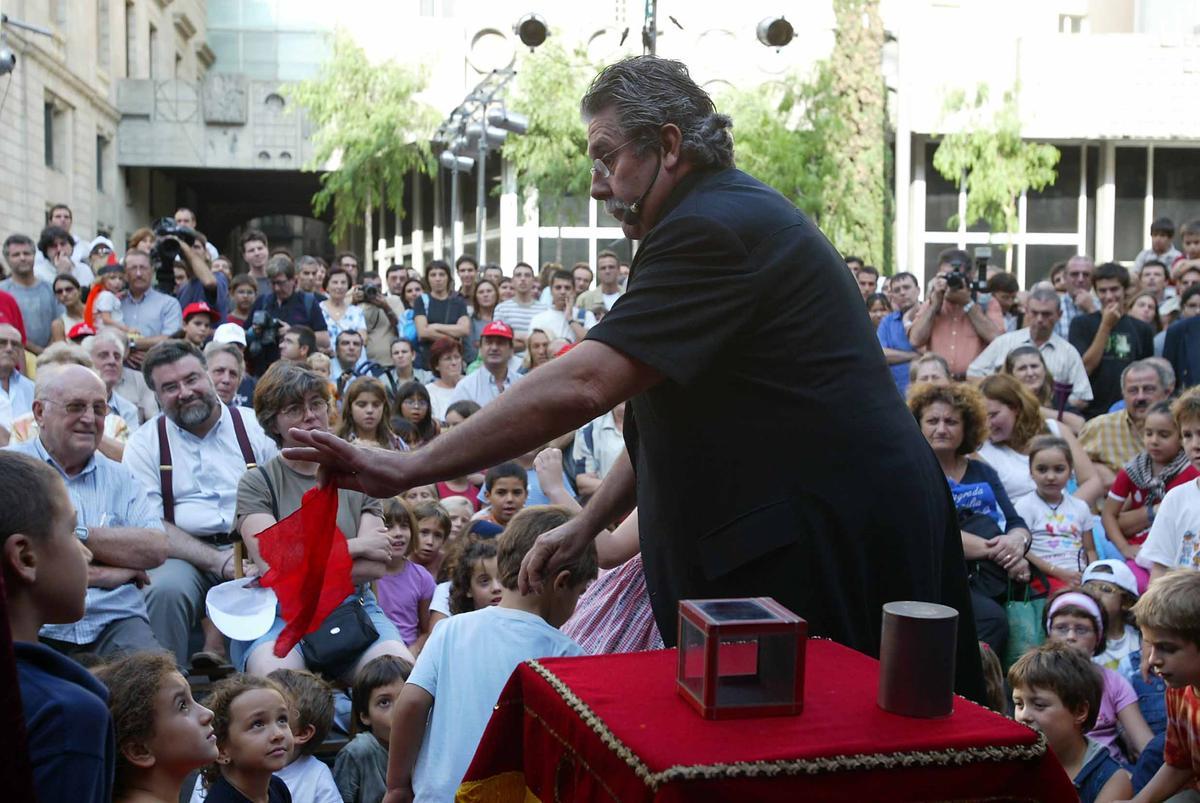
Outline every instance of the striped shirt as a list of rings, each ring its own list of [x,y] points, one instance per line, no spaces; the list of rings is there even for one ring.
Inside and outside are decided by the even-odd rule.
[[[44,448],[41,438],[10,446],[11,450],[38,458],[52,465],[62,476],[77,514],[78,525],[141,528],[163,530],[163,525],[158,513],[150,504],[133,474],[128,468],[96,451],[79,474],[70,477]],[[119,620],[137,617],[149,622],[143,593],[133,583],[126,583],[114,589],[87,588],[85,614],[77,623],[62,625],[45,625],[40,632],[41,637],[82,645],[93,643],[108,625]]]
[[[590,655],[643,651],[663,648],[664,643],[655,621],[646,584],[640,552],[622,565],[602,574],[580,597],[574,614],[561,628],[564,634],[573,639]]]
[[[495,308],[492,319],[502,321],[510,326],[518,337],[526,337],[529,333],[531,320],[539,313],[548,310],[548,305],[536,300],[524,305],[513,298],[498,304]]]

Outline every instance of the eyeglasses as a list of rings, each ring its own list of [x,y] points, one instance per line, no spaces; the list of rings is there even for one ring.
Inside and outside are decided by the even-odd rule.
[[[417,408],[425,408],[429,406],[429,402],[419,397],[410,397],[405,399],[401,402],[402,406]]]
[[[1101,593],[1117,593],[1123,591],[1123,589],[1113,584],[1102,581],[1090,580],[1085,584],[1088,589],[1093,589]]]
[[[43,403],[60,405],[70,416],[79,416],[84,414],[90,410],[97,418],[102,418],[108,415],[110,408],[106,402],[97,402],[90,404],[85,402],[77,401],[64,403],[51,399],[42,399]]]
[[[593,160],[591,170],[593,176],[598,176],[605,179],[611,177],[613,171],[613,167],[610,163],[618,152],[634,141],[628,140],[602,156]]]
[[[19,348],[23,345],[21,341],[12,339],[0,338],[0,348],[12,347],[13,348]]]
[[[330,407],[328,401],[323,398],[315,398],[303,403],[295,403],[283,408],[279,414],[290,418],[298,418],[303,417],[306,412],[310,412],[314,414],[319,415],[326,413]]]
[[[1073,634],[1081,637],[1095,634],[1096,630],[1094,626],[1084,625],[1057,624],[1050,627],[1050,632],[1056,635],[1066,637]]]
[[[58,295],[70,292],[76,290],[75,286],[70,285],[54,289],[54,294]]]

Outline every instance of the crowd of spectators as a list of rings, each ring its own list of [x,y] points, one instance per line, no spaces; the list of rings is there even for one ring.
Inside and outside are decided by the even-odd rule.
[[[286,622],[278,614],[250,637],[208,615],[209,591],[271,571],[259,537],[293,513],[317,482],[317,466],[283,457],[295,430],[324,430],[379,450],[418,450],[584,338],[623,295],[630,268],[611,250],[574,266],[431,261],[422,274],[400,264],[378,272],[351,253],[294,256],[251,229],[234,256],[221,255],[202,234],[193,211],[177,209],[175,234],[138,229],[121,254],[106,236],[87,241],[72,235],[70,208],[56,204],[38,239],[14,233],[2,245],[8,274],[0,289],[0,536],[36,780],[44,799],[132,799],[132,789],[181,787],[202,767],[193,800],[267,799],[377,801],[384,796],[389,747],[419,797],[450,799],[499,692],[495,673],[474,672],[472,652],[486,649],[508,666],[525,657],[661,647],[646,598],[635,511],[538,595],[520,595],[516,572],[535,539],[584,505],[624,450],[625,405],[509,463],[384,499],[338,490],[337,529],[347,542],[354,588],[328,620],[358,635],[331,652],[309,642],[277,651]],[[890,276],[847,256],[894,383],[877,391],[902,394],[944,472],[958,514],[979,639],[1008,665],[1017,718],[1040,727],[1038,694],[1085,715],[1051,742],[1089,799],[1155,786],[1158,767],[1182,768],[1187,751],[1165,734],[1180,703],[1159,648],[1142,649],[1153,629],[1196,646],[1195,625],[1178,626],[1174,568],[1200,568],[1200,413],[1200,357],[1200,220],[1183,226],[1178,252],[1173,222],[1162,219],[1131,269],[1077,255],[1025,290],[1010,273],[953,248],[939,253],[926,289],[912,272]],[[1010,630],[1008,608],[1014,599],[1045,602],[1040,647]],[[331,771],[315,756],[339,732],[348,739]],[[238,735],[256,715],[262,720],[257,748]],[[217,681],[203,706],[191,694],[199,677]],[[1106,670],[1090,680],[1078,664],[1089,659]]]

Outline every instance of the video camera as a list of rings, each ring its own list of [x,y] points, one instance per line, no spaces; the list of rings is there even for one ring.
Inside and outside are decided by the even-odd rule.
[[[181,241],[190,247],[196,243],[196,234],[191,228],[177,225],[173,218],[164,217],[156,221],[152,228],[156,239],[155,244],[150,253],[150,257],[160,284],[169,287],[174,285],[173,269],[175,262],[182,257]],[[170,236],[179,239],[169,239]]]
[[[278,342],[278,331],[283,324],[267,310],[257,310],[252,313],[247,349],[248,354],[255,358],[259,357],[266,346],[275,346]]]
[[[987,291],[987,280],[986,275],[991,256],[991,248],[986,246],[974,248],[974,273],[976,278],[973,282],[965,271],[970,266],[960,259],[954,258],[949,263],[954,269],[945,275],[947,290],[968,289],[973,297],[978,293]]]

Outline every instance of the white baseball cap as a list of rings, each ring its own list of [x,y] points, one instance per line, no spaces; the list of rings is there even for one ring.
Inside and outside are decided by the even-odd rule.
[[[247,344],[244,328],[235,323],[228,322],[220,325],[216,328],[213,337],[213,341],[221,344],[232,343],[236,343],[245,347]]]
[[[1082,577],[1082,584],[1092,581],[1107,582],[1117,586],[1126,591],[1135,598],[1139,596],[1137,583],[1132,571],[1123,560],[1115,559],[1096,560],[1087,566]]]
[[[274,623],[277,605],[277,599],[273,590],[259,586],[257,582],[258,578],[244,577],[216,585],[209,589],[206,598],[207,615],[216,627],[225,635],[232,639],[242,641],[252,641],[266,634]]]

